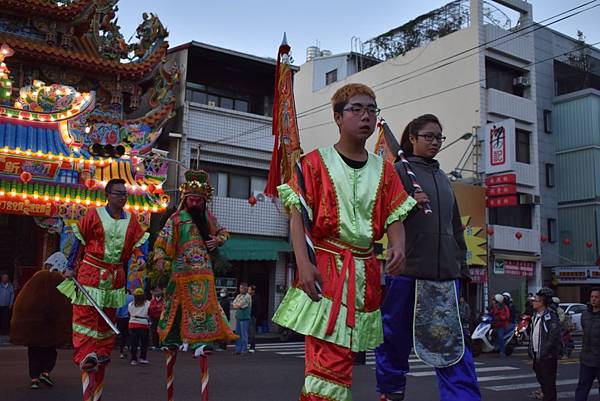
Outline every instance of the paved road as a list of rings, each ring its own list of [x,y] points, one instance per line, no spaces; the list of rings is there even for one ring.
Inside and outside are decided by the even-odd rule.
[[[212,401],[281,401],[296,400],[302,384],[304,353],[302,343],[268,343],[257,345],[257,353],[244,356],[236,356],[230,351],[216,353],[210,360],[211,375],[210,388]],[[58,386],[30,391],[25,348],[6,346],[0,348],[0,401],[49,401],[80,400],[80,383],[77,369],[70,359],[70,350],[60,351],[57,366],[53,374]],[[475,360],[484,401],[528,400],[527,395],[538,386],[524,348],[518,348],[510,358],[501,358],[497,355],[483,355]],[[165,401],[163,355],[156,350],[149,353],[150,366],[130,366],[127,360],[115,359],[108,370],[104,401]],[[433,370],[411,355],[410,362],[411,368],[407,401],[433,401],[438,399],[435,375]],[[175,401],[199,400],[199,369],[197,361],[192,359],[190,354],[181,353],[176,369],[175,388]],[[353,392],[355,401],[376,401],[373,354],[368,352],[366,365],[355,367]],[[578,362],[575,358],[560,361],[558,381],[559,400],[572,400],[577,380]]]

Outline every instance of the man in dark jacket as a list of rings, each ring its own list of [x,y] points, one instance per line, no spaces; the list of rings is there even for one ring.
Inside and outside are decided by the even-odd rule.
[[[580,356],[580,363],[579,380],[575,394],[575,401],[586,401],[595,379],[600,383],[600,288],[595,288],[591,290],[590,299],[590,304],[587,309],[582,313],[581,320],[583,331],[583,344]]]
[[[528,349],[529,355],[533,360],[533,367],[537,379],[540,384],[543,394],[543,401],[557,401],[556,384],[557,362],[562,350],[561,333],[561,326],[557,315],[553,310],[548,307],[552,300],[553,293],[551,289],[547,288],[543,288],[538,291],[533,301],[533,305],[536,312],[533,321],[531,338]]]

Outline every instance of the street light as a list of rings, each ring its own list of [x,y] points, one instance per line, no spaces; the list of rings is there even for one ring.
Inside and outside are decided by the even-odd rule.
[[[440,149],[440,152],[446,149],[461,140],[467,140],[469,139],[474,135],[470,132],[466,132],[468,133],[465,133],[460,137],[446,145]]]

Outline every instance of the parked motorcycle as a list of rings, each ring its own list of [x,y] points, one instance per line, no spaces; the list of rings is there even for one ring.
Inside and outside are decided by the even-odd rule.
[[[522,345],[528,342],[530,338],[530,327],[532,318],[531,315],[525,314],[521,315],[521,319],[517,325],[514,332],[515,340],[517,345]]]
[[[496,342],[497,334],[497,330],[493,329],[492,326],[493,318],[491,314],[487,313],[482,315],[480,322],[473,332],[471,338],[472,342],[471,347],[472,353],[475,358],[483,352],[487,353],[497,351]],[[507,356],[512,354],[515,345],[513,340],[515,332],[515,330],[506,330],[504,336],[505,348],[505,352]]]

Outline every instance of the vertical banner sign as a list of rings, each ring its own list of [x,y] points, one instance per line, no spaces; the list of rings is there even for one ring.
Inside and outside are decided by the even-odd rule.
[[[501,121],[485,125],[486,157],[486,174],[490,174],[514,170],[516,141],[515,143],[515,121],[511,119]]]

